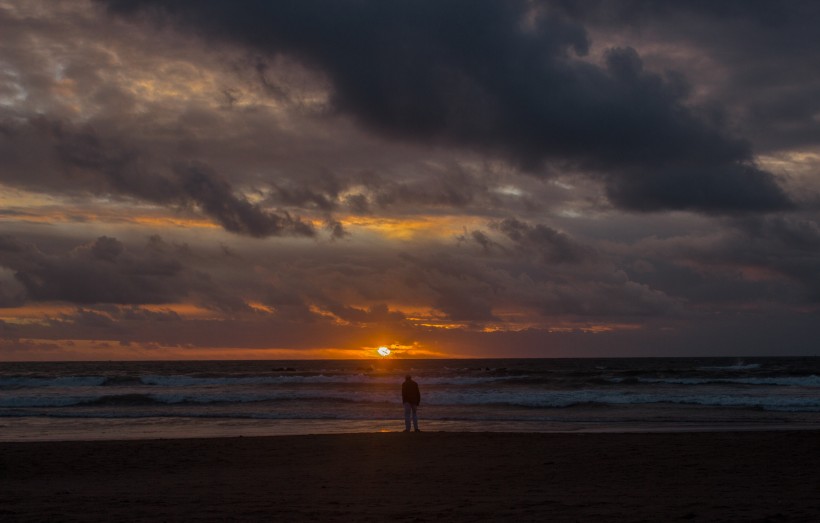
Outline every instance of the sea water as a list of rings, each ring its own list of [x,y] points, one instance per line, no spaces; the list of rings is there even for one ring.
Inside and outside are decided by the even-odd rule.
[[[118,439],[398,431],[404,428],[400,389],[405,375],[410,373],[419,384],[423,398],[419,413],[422,431],[519,431],[542,432],[601,431],[756,430],[820,428],[820,358],[727,358],[408,360],[388,358],[381,360],[0,363],[0,440]]]

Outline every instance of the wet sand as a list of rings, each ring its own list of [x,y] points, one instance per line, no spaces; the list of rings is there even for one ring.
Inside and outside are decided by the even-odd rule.
[[[609,434],[398,433],[154,440],[0,443],[0,520],[7,521],[604,521],[820,521],[820,433],[811,431],[780,432]]]

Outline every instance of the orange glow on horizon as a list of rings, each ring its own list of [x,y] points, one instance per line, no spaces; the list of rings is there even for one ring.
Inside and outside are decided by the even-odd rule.
[[[22,338],[17,340],[0,340],[0,350],[4,355],[4,361],[82,361],[193,360],[361,360],[409,359],[454,357],[452,355],[426,350],[416,346],[399,352],[393,351],[388,358],[379,356],[372,347],[366,348],[308,348],[304,349],[224,347],[214,348],[169,346],[152,343],[124,343],[117,340],[26,339]]]

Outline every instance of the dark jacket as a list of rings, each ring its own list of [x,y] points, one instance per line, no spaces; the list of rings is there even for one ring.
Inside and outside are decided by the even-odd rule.
[[[418,385],[415,381],[411,380],[405,380],[402,385],[402,403],[409,403],[413,405],[420,405],[420,393]]]

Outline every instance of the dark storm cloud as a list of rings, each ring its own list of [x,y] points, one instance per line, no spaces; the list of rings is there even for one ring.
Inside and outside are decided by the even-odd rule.
[[[168,17],[204,35],[239,42],[272,54],[288,54],[326,73],[333,87],[333,104],[337,110],[354,115],[368,127],[388,136],[426,142],[455,144],[505,155],[538,174],[545,160],[578,167],[603,179],[612,202],[623,208],[642,211],[681,209],[711,212],[764,211],[789,208],[792,204],[771,174],[755,166],[749,144],[730,135],[717,120],[705,117],[684,105],[688,88],[677,74],[662,76],[645,70],[638,55],[630,48],[610,49],[602,66],[580,59],[590,47],[584,26],[568,18],[533,9],[532,2],[454,1],[269,2],[260,0],[243,3],[241,9],[228,2],[206,1],[107,0],[111,11],[128,14],[146,11]]]
[[[385,180],[374,173],[366,177],[365,185],[374,192],[374,201],[380,208],[388,208],[396,205],[453,207],[462,208],[472,203],[479,198],[486,201],[487,195],[487,187],[469,173],[457,168],[452,168],[438,173],[431,180],[406,181]]]
[[[332,300],[322,304],[323,309],[330,312],[344,321],[359,324],[396,322],[404,320],[404,314],[397,311],[391,311],[386,304],[380,304],[364,309],[348,306],[342,303]]]
[[[616,2],[600,1],[566,2],[561,0],[547,3],[580,23],[618,34],[631,31],[632,38],[652,44],[658,42],[692,49],[696,59],[706,58],[722,65],[722,71],[708,70],[701,72],[707,77],[695,79],[710,82],[708,75],[728,76],[719,80],[723,83],[711,96],[715,102],[733,107],[734,116],[758,147],[767,149],[788,148],[816,145],[820,140],[820,55],[820,33],[816,30],[820,19],[820,4],[812,0],[795,0],[787,2],[772,0],[727,0],[716,2],[705,0],[629,0]]]
[[[500,231],[508,238],[513,241],[517,248],[527,254],[535,254],[545,263],[581,263],[593,260],[596,256],[594,250],[576,242],[565,234],[542,224],[531,225],[513,218],[509,218],[493,224],[494,228]],[[474,239],[484,246],[487,238],[478,237],[474,235]]]
[[[443,254],[421,257],[413,255],[403,255],[403,283],[411,289],[419,288],[428,294],[432,306],[451,320],[475,322],[500,320],[493,312],[493,307],[499,303],[503,289],[498,277],[491,268],[477,261],[456,253]]]
[[[287,232],[304,236],[313,236],[315,232],[311,224],[292,217],[287,213],[278,214],[266,211],[233,193],[230,184],[204,165],[193,164],[174,167],[174,171],[178,178],[183,198],[188,197],[208,215],[214,218],[228,231],[245,234],[256,237],[263,237],[283,234]]]
[[[4,282],[0,282],[0,308],[11,307],[16,307],[25,303],[25,293],[20,289],[14,289]]]
[[[567,317],[647,316],[680,313],[681,303],[676,298],[629,277],[604,256],[578,240],[543,224],[531,224],[510,217],[504,224],[504,231],[493,227],[434,244],[414,244],[412,251],[406,251],[407,245],[386,247],[364,253],[335,246],[332,251],[291,253],[285,258],[260,262],[277,282],[266,288],[259,300],[274,311],[275,317],[315,323],[323,321],[321,314],[330,314],[351,323],[364,325],[375,321],[397,323],[405,317],[417,316],[419,309],[442,322],[447,320],[475,326],[484,322],[505,323],[504,312],[523,310],[540,321],[558,316]]]
[[[256,237],[290,234],[305,236],[316,235],[312,225],[292,216],[286,212],[271,212],[237,194],[227,181],[207,165],[190,162],[168,166],[154,165],[150,155],[115,138],[103,136],[90,126],[79,128],[65,122],[36,117],[24,123],[0,122],[0,151],[9,168],[0,174],[0,181],[24,187],[37,188],[43,185],[62,187],[65,192],[125,195],[164,205],[194,208],[213,219],[228,231]]]
[[[621,263],[628,266],[631,256],[641,260],[632,264],[627,270],[632,278],[651,287],[686,300],[700,311],[716,311],[736,307],[741,309],[777,312],[786,309],[801,314],[815,314],[820,300],[820,277],[817,270],[820,265],[820,228],[816,219],[805,217],[792,216],[786,217],[748,218],[733,221],[731,228],[718,228],[713,235],[705,237],[647,238],[636,243],[623,257]]]
[[[474,284],[475,293],[502,310],[511,304],[513,308],[526,308],[547,319],[559,317],[592,320],[638,317],[675,317],[685,314],[684,299],[632,276],[623,270],[623,254],[614,254],[591,246],[563,232],[541,223],[533,224],[511,217],[498,222],[491,222],[488,231],[477,230],[458,238],[472,256],[468,265],[472,267],[471,279],[482,283],[485,288]]]
[[[158,173],[142,152],[116,140],[103,138],[91,127],[77,129],[66,123],[40,117],[15,130],[22,135],[20,142],[30,144],[31,139],[37,140],[39,146],[46,145],[46,150],[39,152],[53,155],[56,162],[55,168],[61,170],[75,187],[98,193],[124,194],[160,204],[194,207],[215,220],[228,231],[258,237],[286,234],[314,236],[313,226],[283,212],[279,214],[267,211],[236,194],[228,181],[206,165],[199,163],[174,164],[165,174]],[[12,144],[6,144],[9,156],[14,156],[12,139]],[[25,185],[26,180],[10,180]],[[23,148],[22,153],[32,152]]]
[[[135,253],[125,250],[123,245],[116,239],[103,236],[90,243],[81,245],[62,255],[52,255],[44,253],[34,245],[7,236],[0,238],[0,265],[14,272],[15,278],[23,286],[28,301],[65,301],[81,304],[104,303],[164,303],[180,299],[188,293],[188,289],[179,282],[183,267],[178,261],[150,248]]]
[[[346,187],[345,183],[335,174],[327,170],[323,170],[314,176],[304,176],[297,180],[284,180],[275,182],[272,187],[273,191],[271,198],[275,203],[306,208],[314,208],[324,211],[331,211],[336,209],[339,195]]]
[[[320,315],[311,310],[310,305],[298,291],[279,287],[268,286],[265,290],[261,299],[262,303],[273,308],[277,316],[285,321],[290,321],[308,324],[316,322],[322,319]]]
[[[488,252],[492,249],[496,248],[501,247],[498,243],[492,240],[487,234],[480,230],[476,230],[471,232],[469,236],[470,239],[480,245],[485,252]],[[466,235],[458,238],[463,241],[467,239]]]
[[[0,281],[1,306],[16,306],[28,302],[59,301],[84,305],[117,304],[121,305],[162,304],[190,301],[206,308],[226,314],[248,313],[252,310],[237,294],[226,289],[219,281],[203,270],[196,268],[195,264],[203,261],[194,259],[185,246],[170,245],[157,236],[152,237],[143,246],[128,248],[119,240],[104,236],[62,252],[44,252],[34,244],[9,236],[0,236],[0,267],[7,269],[14,274],[13,286]]]
[[[678,298],[645,284],[630,280],[621,272],[612,272],[580,281],[543,283],[528,292],[519,288],[519,299],[538,310],[546,317],[565,317],[586,318],[592,320],[644,317],[677,317],[684,313],[683,302]]]
[[[420,212],[431,208],[448,209],[490,208],[499,206],[499,197],[491,192],[491,184],[478,173],[472,172],[452,162],[443,165],[426,165],[422,172],[414,171],[399,178],[393,173],[381,173],[369,170],[344,176],[327,171],[314,175],[273,182],[269,201],[276,205],[291,206],[328,212],[344,210],[357,214],[382,214],[386,212]]]
[[[771,217],[767,218],[747,218],[739,223],[741,234],[737,235],[731,243],[725,246],[727,253],[731,253],[731,259],[754,266],[768,269],[798,284],[805,300],[820,305],[820,232],[820,226],[816,220],[796,217]]]

